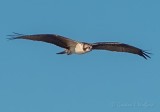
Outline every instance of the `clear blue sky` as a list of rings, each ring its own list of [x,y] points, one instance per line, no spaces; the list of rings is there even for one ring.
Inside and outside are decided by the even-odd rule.
[[[1,0],[0,3],[0,82],[0,112],[160,112],[160,64],[159,60],[160,56],[160,1],[158,0]],[[8,41],[6,35],[12,34],[12,32],[16,32],[24,34],[29,34],[50,33],[62,35],[76,40],[89,42],[108,41],[115,41],[130,44],[153,53],[151,59],[147,60],[135,55],[124,53],[117,53],[106,51],[94,51],[80,56],[76,55],[67,56],[65,55],[56,55],[55,53],[62,51],[62,49],[53,45],[40,42],[36,42],[24,40],[20,40]]]

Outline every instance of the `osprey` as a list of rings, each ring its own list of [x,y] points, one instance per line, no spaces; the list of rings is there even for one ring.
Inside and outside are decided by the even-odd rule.
[[[12,37],[8,39],[14,40],[12,39],[26,39],[30,40],[39,41],[50,43],[63,48],[66,49],[63,51],[56,54],[68,54],[66,55],[75,54],[83,54],[89,52],[93,50],[106,50],[120,52],[125,52],[139,55],[146,59],[149,58],[150,58],[149,53],[141,49],[127,44],[116,42],[101,42],[93,43],[79,42],[62,36],[53,34],[41,34],[29,35],[25,35],[17,33],[14,33],[14,35],[8,35]]]

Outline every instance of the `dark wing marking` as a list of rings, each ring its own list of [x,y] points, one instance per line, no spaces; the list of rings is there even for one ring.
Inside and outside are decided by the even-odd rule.
[[[92,45],[92,49],[101,50],[106,50],[120,52],[126,52],[139,55],[140,56],[141,56],[146,59],[148,58],[152,58],[148,55],[152,53],[149,53],[143,50],[130,45],[116,42],[99,42],[97,43],[93,43]]]
[[[13,34],[15,35],[7,35],[12,37],[8,39],[11,39],[9,40],[16,39],[25,39],[37,41],[40,41],[49,43],[54,44],[60,47],[68,49],[70,46],[74,46],[78,43],[75,41],[70,39],[59,35],[51,34],[40,34],[30,35],[26,35],[15,33]]]

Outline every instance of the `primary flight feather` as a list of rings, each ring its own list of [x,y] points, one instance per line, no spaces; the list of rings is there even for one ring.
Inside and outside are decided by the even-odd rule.
[[[8,39],[26,39],[30,40],[39,41],[50,43],[63,48],[66,49],[63,51],[56,54],[67,54],[69,55],[74,53],[77,54],[83,54],[89,52],[93,50],[106,50],[120,52],[125,52],[139,55],[146,59],[149,58],[150,58],[149,53],[141,49],[127,44],[116,42],[101,42],[93,43],[79,42],[62,36],[53,34],[40,34],[30,35],[26,35],[15,33],[13,34],[15,35],[8,35],[12,37]]]

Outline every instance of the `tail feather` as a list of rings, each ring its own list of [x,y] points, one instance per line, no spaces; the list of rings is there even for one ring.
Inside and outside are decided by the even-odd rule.
[[[66,51],[61,51],[63,52],[55,53],[58,54],[66,54]]]

